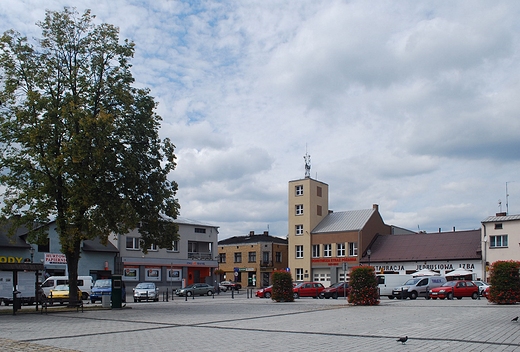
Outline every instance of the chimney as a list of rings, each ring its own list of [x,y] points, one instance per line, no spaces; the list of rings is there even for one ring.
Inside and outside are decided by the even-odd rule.
[[[269,231],[264,231],[263,234],[265,236],[269,236]]]
[[[373,204],[373,209],[377,211],[378,211],[378,204]]]
[[[249,234],[249,236],[254,236],[255,232],[254,234],[254,231],[250,231]]]

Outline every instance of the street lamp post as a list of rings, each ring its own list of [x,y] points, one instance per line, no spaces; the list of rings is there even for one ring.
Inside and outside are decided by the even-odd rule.
[[[30,251],[30,258],[32,264],[33,262],[33,261],[35,249],[31,246]]]
[[[371,263],[370,261],[371,253],[371,249],[369,249],[367,250],[368,260],[368,264],[370,267]]]

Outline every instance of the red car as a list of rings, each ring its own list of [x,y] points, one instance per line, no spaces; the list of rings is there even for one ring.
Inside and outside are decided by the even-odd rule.
[[[434,288],[429,291],[429,297],[433,299],[439,298],[442,299],[452,299],[454,298],[461,299],[464,297],[470,297],[473,299],[477,299],[479,294],[479,290],[478,286],[471,281],[467,280],[455,280],[453,281],[449,281],[439,287]]]
[[[333,299],[337,299],[339,297],[343,297],[348,296],[350,292],[350,288],[347,282],[340,282],[334,284],[329,287],[324,289],[320,294],[320,298],[324,298],[328,299],[332,297]]]
[[[260,298],[270,298],[272,295],[272,285],[265,288],[259,289],[261,290],[256,291],[255,295]]]
[[[305,297],[311,297],[316,298],[320,297],[320,293],[325,289],[323,285],[321,283],[317,282],[304,282],[297,285],[293,288],[293,293],[295,300],[296,298]]]

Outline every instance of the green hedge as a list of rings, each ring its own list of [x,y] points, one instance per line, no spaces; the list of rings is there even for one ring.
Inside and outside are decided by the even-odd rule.
[[[286,271],[274,271],[272,277],[273,283],[271,299],[277,302],[294,302],[293,290],[292,277],[290,273]]]
[[[516,302],[520,302],[520,262],[516,261],[497,261],[492,264],[491,271],[490,280],[489,282],[491,286],[489,291],[488,300],[491,302],[499,304],[515,304]]]
[[[351,290],[348,298],[348,302],[357,305],[378,305],[379,303],[378,286],[376,277],[374,267],[370,266],[357,266],[359,267],[354,267],[350,273],[350,279],[349,283]]]

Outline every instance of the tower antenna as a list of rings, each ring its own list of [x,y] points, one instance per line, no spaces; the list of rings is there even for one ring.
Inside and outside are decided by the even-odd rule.
[[[311,162],[310,157],[311,157],[307,152],[307,144],[306,147],[306,153],[304,157],[305,163],[305,178],[310,178]]]

